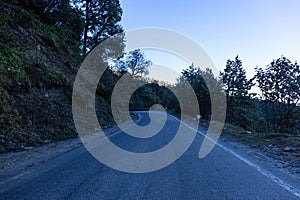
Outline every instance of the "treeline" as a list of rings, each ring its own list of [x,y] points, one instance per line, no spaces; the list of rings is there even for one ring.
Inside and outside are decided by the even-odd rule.
[[[184,85],[186,80],[193,88],[199,103],[200,114],[203,119],[211,120],[211,102],[210,93],[216,91],[209,91],[207,84],[215,90],[222,88],[226,94],[227,100],[224,104],[227,105],[227,111],[226,122],[243,128],[249,131],[263,133],[290,133],[299,134],[300,122],[300,108],[298,105],[300,98],[300,69],[298,63],[293,63],[285,57],[281,57],[272,61],[265,69],[259,68],[255,68],[256,73],[254,77],[248,80],[246,76],[246,72],[242,65],[241,59],[237,56],[234,60],[228,60],[225,69],[216,77],[209,68],[202,70],[198,67],[192,65],[187,69],[183,70],[175,85],[161,86],[154,82],[150,83],[136,91],[132,98],[132,102],[131,106],[135,108],[145,108],[150,106],[155,103],[160,103],[166,108],[170,108],[169,112],[176,114],[180,114],[180,108],[175,96],[170,95],[174,91],[179,91]],[[258,94],[250,92],[250,89],[255,86],[261,91]],[[193,109],[194,105],[189,105],[194,118],[198,113],[193,113]]]
[[[227,60],[226,67],[219,77],[214,77],[211,73],[210,78],[215,80],[215,84],[222,84],[227,96],[227,115],[226,120],[227,122],[255,132],[276,133],[294,133],[299,134],[300,120],[300,109],[298,105],[300,98],[300,69],[298,63],[293,63],[285,57],[282,57],[274,60],[264,69],[260,68],[256,68],[256,75],[248,81],[241,59],[237,57],[233,60]],[[209,71],[203,71],[192,66],[187,70],[183,70],[182,77],[188,79],[195,90],[198,97],[201,113],[204,118],[209,119],[210,115],[210,101],[205,84],[200,76],[206,76]],[[260,89],[261,93],[257,94],[251,93],[250,90],[255,85]],[[202,109],[200,105],[205,105]]]
[[[256,73],[251,79],[247,79],[246,72],[243,67],[241,59],[237,56],[235,59],[227,61],[225,69],[216,77],[209,68],[203,70],[198,66],[191,65],[186,69],[182,71],[181,76],[177,78],[177,83],[173,85],[163,84],[158,84],[158,81],[149,80],[144,76],[148,74],[148,69],[151,65],[151,61],[147,60],[141,50],[137,49],[122,55],[117,59],[111,69],[120,77],[127,72],[131,73],[132,78],[148,83],[136,91],[131,98],[130,104],[130,108],[135,109],[142,109],[149,108],[154,104],[160,104],[167,109],[168,112],[180,115],[180,106],[174,93],[182,93],[187,92],[185,87],[186,81],[192,86],[198,101],[200,112],[196,113],[195,107],[189,101],[187,93],[186,95],[187,99],[184,106],[189,110],[188,113],[194,117],[198,114],[200,114],[203,120],[212,120],[211,112],[212,106],[211,99],[211,95],[219,94],[225,91],[227,102],[219,102],[227,106],[226,122],[243,128],[251,132],[268,133],[294,133],[299,134],[300,122],[300,108],[298,105],[300,98],[300,69],[297,62],[293,63],[285,57],[281,57],[272,61],[265,69],[256,67],[255,69]],[[251,93],[251,88],[256,86],[259,93]],[[103,87],[102,90],[108,89],[108,87]],[[109,94],[105,97],[109,100]],[[113,90],[112,86],[109,91]]]
[[[285,57],[281,57],[272,61],[272,62],[264,68],[266,69],[255,67],[256,74],[252,79],[247,80],[245,71],[242,66],[242,62],[237,56],[234,60],[228,60],[224,71],[220,75],[222,81],[227,95],[228,115],[227,120],[232,123],[253,131],[271,133],[269,132],[282,133],[295,133],[299,134],[299,129],[300,109],[298,105],[300,98],[300,69],[297,62],[293,63]],[[252,86],[256,85],[261,90],[260,94],[254,94],[249,92]]]

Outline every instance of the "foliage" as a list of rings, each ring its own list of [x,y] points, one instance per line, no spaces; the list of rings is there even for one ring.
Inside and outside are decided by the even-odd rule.
[[[2,48],[0,51],[0,73],[2,76],[0,80],[0,87],[2,87],[8,90],[15,91],[26,89],[28,85],[29,81],[25,71],[24,66],[21,65],[21,59],[12,48]]]
[[[185,90],[186,86],[184,85],[188,83],[184,82],[187,81],[192,87],[198,100],[200,112],[200,114],[204,119],[210,119],[211,113],[211,97],[212,93],[217,92],[215,93],[220,92],[219,82],[214,76],[211,70],[208,67],[205,71],[200,69],[199,67],[195,67],[194,65],[190,65],[188,69],[184,70],[183,71],[181,76],[178,80],[177,89],[180,90]],[[195,105],[189,105],[188,101],[186,106],[190,106],[190,113],[193,113],[194,108],[192,107]],[[208,89],[207,84],[209,84],[210,88],[210,90]],[[194,113],[194,115],[199,114],[199,113]]]
[[[300,69],[298,63],[291,63],[291,61],[285,57],[282,57],[272,61],[267,67],[264,71],[262,68],[256,68],[256,77],[258,85],[262,92],[262,97],[264,101],[265,105],[265,113],[267,121],[267,125],[268,131],[283,132],[287,132],[296,125],[297,120],[300,116],[299,110],[296,107],[296,106],[300,99]]]
[[[83,52],[86,54],[96,46],[107,38],[123,31],[122,27],[118,23],[121,19],[122,13],[122,9],[121,9],[119,0],[109,0],[111,1],[103,0],[83,0],[85,1],[78,0],[74,0],[75,5],[79,5],[80,8],[83,13],[84,24],[83,39]]]
[[[21,118],[17,110],[13,108],[13,103],[11,98],[6,90],[0,87],[0,100],[1,104],[0,109],[0,153],[5,151],[5,150],[4,146],[14,142],[15,135],[19,133],[20,132],[20,128],[19,123]]]
[[[159,86],[156,81],[151,82],[153,83],[147,83],[143,86],[137,89],[133,94],[130,99],[130,109],[133,110],[148,109],[155,104],[159,104],[166,109],[167,112],[173,114],[180,114],[180,109],[179,104],[175,96],[175,95],[170,88],[163,86]]]
[[[122,73],[129,71],[132,76],[134,77],[138,77],[140,78],[149,74],[149,70],[148,69],[152,64],[153,63],[149,60],[147,60],[143,52],[139,49],[136,49],[124,54],[114,61],[114,64],[111,68]]]
[[[152,84],[147,84],[137,89],[132,96],[130,102],[130,109],[149,109],[152,105],[160,103],[159,102],[159,98],[155,91],[154,92],[156,85]]]
[[[76,132],[72,123],[72,115],[70,102],[71,98],[71,88],[75,71],[81,58],[79,55],[79,43],[73,38],[66,35],[66,27],[53,25],[44,22],[42,18],[34,14],[30,13],[32,8],[25,10],[24,7],[4,3],[0,5],[0,69],[0,129],[0,151],[4,151],[21,150],[24,146],[39,145],[46,141],[50,141],[74,137]],[[74,41],[69,43],[65,38]]]
[[[155,82],[151,85],[155,84],[154,91],[159,97],[159,104],[163,106],[166,110],[168,112],[172,114],[180,114],[180,108],[179,103],[173,91],[176,91],[176,87],[174,86],[167,86],[161,85],[163,86],[158,85],[158,82]]]
[[[81,38],[81,34],[83,29],[83,22],[81,12],[70,4],[70,0],[14,0],[12,1],[8,1],[6,2],[17,6],[8,5],[5,9],[9,11],[8,15],[12,15],[12,18],[8,21],[13,21],[12,25],[13,24],[18,24],[22,26],[22,27],[31,31],[31,33],[39,35],[43,40],[47,39],[57,50],[66,49],[72,56],[79,55],[79,47]],[[65,53],[65,51],[61,51],[61,53]],[[20,15],[16,13],[21,12]],[[28,16],[26,12],[30,13]],[[38,31],[40,30],[47,30],[45,31]]]
[[[75,137],[76,133],[72,118],[71,95],[73,82],[78,68],[83,59],[81,52],[85,17],[79,1],[74,0],[16,0],[10,1],[4,0],[0,6],[0,98],[1,102],[0,109],[0,151],[20,150],[25,146],[39,145],[46,142]],[[92,8],[94,13],[89,16],[89,23],[96,23],[89,27],[89,33],[93,33],[95,37],[88,41],[90,46],[96,45],[103,40],[121,30],[120,26],[116,24],[120,20],[122,12],[118,1],[97,1],[98,8]],[[104,88],[97,98],[100,125],[111,124],[112,120],[108,101],[113,87]],[[113,74],[106,79],[113,84],[117,77]],[[99,14],[95,19],[93,15]],[[122,38],[119,43],[123,45]]]
[[[220,72],[220,78],[224,84],[224,88],[226,92],[227,96],[227,114],[226,121],[230,123],[252,131],[256,131],[260,132],[263,131],[263,119],[261,116],[262,111],[259,106],[255,100],[250,98],[252,94],[249,94],[249,91],[254,84],[253,79],[247,80],[246,76],[246,72],[242,65],[242,61],[236,56],[235,60],[228,60],[224,72]]]
[[[72,115],[71,100],[72,85],[79,65],[83,59],[81,50],[87,53],[99,43],[112,36],[123,31],[119,24],[122,14],[119,0],[106,1],[102,0],[87,0],[83,1],[75,0],[4,0],[0,7],[0,128],[0,152],[6,151],[19,150],[24,146],[39,145],[49,141],[64,139],[76,136]],[[161,104],[169,113],[180,114],[180,108],[179,103],[174,93],[179,92],[186,95],[185,105],[191,113],[195,112],[194,105],[189,104],[189,97],[191,91],[186,91],[186,83],[191,85],[197,97],[202,117],[206,119],[211,119],[211,98],[220,92],[222,82],[228,98],[227,121],[248,130],[259,132],[267,131],[274,132],[299,132],[300,117],[300,108],[295,105],[299,102],[300,75],[299,64],[293,64],[284,57],[273,61],[266,69],[256,68],[256,77],[258,85],[262,91],[262,100],[254,99],[248,91],[253,85],[253,79],[247,80],[245,71],[242,66],[242,61],[237,57],[233,60],[228,60],[224,71],[219,79],[214,76],[210,69],[202,70],[192,65],[181,73],[177,84],[172,86],[146,78],[151,61],[147,60],[139,48],[119,57],[115,62],[113,70],[107,69],[99,82],[96,94],[96,110],[100,124],[104,127],[112,126],[114,122],[110,107],[111,95],[118,80],[127,72],[131,73],[131,79],[145,83],[145,85],[136,90],[130,100],[130,109],[148,109],[154,104]],[[124,37],[120,36],[113,39],[120,45],[116,51],[123,51],[124,43]],[[114,52],[103,50],[103,56],[110,57]]]
[[[239,97],[243,97],[248,96],[248,92],[254,84],[252,83],[252,79],[248,81],[246,77],[246,72],[242,66],[242,61],[236,56],[235,60],[228,60],[226,66],[225,70],[220,75],[224,84],[225,88],[224,88],[227,94],[227,96]]]

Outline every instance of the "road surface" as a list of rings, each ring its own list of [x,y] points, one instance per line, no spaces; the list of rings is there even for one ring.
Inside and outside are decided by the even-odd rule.
[[[122,172],[109,168],[95,159],[83,146],[36,166],[12,179],[6,180],[1,180],[0,199],[26,199],[30,200],[39,199],[272,199],[288,200],[299,199],[299,189],[296,183],[283,178],[282,174],[273,169],[264,168],[253,160],[235,152],[224,146],[216,146],[210,154],[202,160],[197,157],[204,137],[198,133],[190,148],[174,163],[160,170],[147,173],[135,174]],[[135,152],[149,152],[160,148],[170,142],[176,133],[179,121],[168,115],[167,123],[160,133],[148,139],[137,139],[122,133],[117,133],[110,137],[111,141],[122,148]],[[147,113],[141,111],[138,124],[145,125],[150,122]]]

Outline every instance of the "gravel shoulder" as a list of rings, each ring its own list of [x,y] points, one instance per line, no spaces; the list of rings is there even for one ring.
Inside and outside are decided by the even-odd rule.
[[[290,152],[285,152],[274,149],[267,146],[268,147],[261,148],[254,145],[248,145],[242,142],[237,138],[227,135],[222,135],[220,139],[220,143],[221,142],[229,147],[233,147],[236,151],[245,153],[250,156],[260,161],[273,168],[276,168],[281,171],[285,173],[294,177],[299,178],[299,182],[300,180],[300,157],[294,156],[294,154]]]
[[[71,139],[57,142],[45,145],[38,147],[32,147],[27,150],[19,152],[13,152],[0,154],[0,182],[1,182],[24,172],[35,166],[52,159],[73,150],[82,146],[82,144],[79,138]]]

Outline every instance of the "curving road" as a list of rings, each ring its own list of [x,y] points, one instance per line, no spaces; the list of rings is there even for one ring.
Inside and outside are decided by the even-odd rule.
[[[270,168],[241,152],[237,153],[222,144],[216,146],[210,154],[202,160],[198,158],[199,149],[203,140],[203,135],[198,134],[190,147],[176,162],[160,170],[148,173],[133,174],[117,171],[102,164],[93,157],[83,146],[32,168],[11,181],[1,180],[4,184],[0,185],[0,199],[26,199],[30,200],[39,199],[158,199],[273,199],[288,200],[300,199],[299,184],[275,169]],[[109,136],[112,142],[124,149],[135,152],[149,152],[161,148],[172,140],[180,123],[174,118],[168,115],[166,124],[159,134],[147,139],[137,139],[120,132]],[[149,122],[148,113],[140,112],[138,124],[146,126]]]

